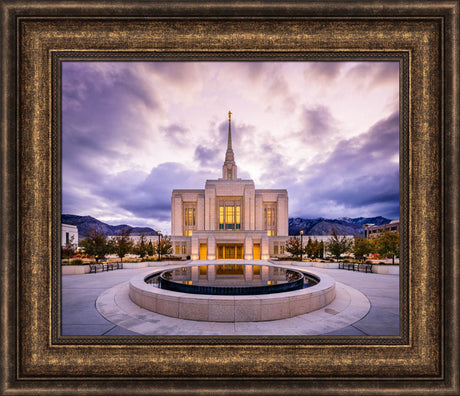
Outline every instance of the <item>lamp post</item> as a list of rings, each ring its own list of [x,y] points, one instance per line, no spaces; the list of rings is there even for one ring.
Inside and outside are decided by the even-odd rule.
[[[157,231],[158,237],[158,261],[161,261],[161,248],[160,244],[161,240],[161,231]]]
[[[303,232],[304,234],[303,230],[300,231],[301,241],[301,263],[303,260]]]

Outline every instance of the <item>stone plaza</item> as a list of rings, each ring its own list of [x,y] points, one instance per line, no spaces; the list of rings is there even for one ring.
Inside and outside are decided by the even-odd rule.
[[[169,317],[144,309],[133,303],[129,297],[129,282],[131,278],[169,267],[163,263],[145,263],[145,267],[117,270],[92,274],[68,275],[62,276],[62,335],[227,335],[312,335],[361,336],[365,335],[384,336],[399,336],[399,275],[387,275],[349,271],[341,269],[329,269],[309,267],[310,263],[295,263],[294,266],[318,275],[326,274],[336,280],[336,298],[328,305],[318,310],[291,318],[279,320],[252,322],[218,322],[187,320]]]

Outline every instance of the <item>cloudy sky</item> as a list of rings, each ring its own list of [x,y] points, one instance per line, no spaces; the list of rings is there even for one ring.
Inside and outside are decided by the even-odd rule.
[[[398,62],[64,62],[62,68],[62,210],[66,214],[90,215],[110,224],[127,224],[135,226],[150,226],[169,234],[171,191],[175,188],[204,188],[205,179],[219,179],[225,155],[228,124],[228,110],[232,111],[232,140],[239,177],[254,180],[257,188],[286,188],[289,193],[289,217],[326,218],[372,216],[380,215],[393,219],[399,217],[399,69]]]

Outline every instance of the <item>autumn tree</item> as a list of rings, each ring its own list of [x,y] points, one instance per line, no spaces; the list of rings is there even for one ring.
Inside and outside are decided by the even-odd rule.
[[[390,257],[391,255],[392,261],[393,266],[394,264],[395,256],[399,256],[399,232],[392,232],[387,229],[384,233],[377,237],[375,242],[377,251],[379,254],[385,257]]]
[[[156,246],[156,253],[160,255],[158,256],[164,255],[164,256],[172,254],[173,249],[171,239],[169,236],[162,236],[160,240],[160,244]]]
[[[323,244],[322,242],[318,242],[316,239],[312,240],[313,239],[309,238],[306,246],[305,249],[306,254],[311,258],[317,258],[322,257],[323,248]]]
[[[145,234],[141,233],[140,237],[135,246],[134,250],[136,254],[140,256],[141,260],[142,259],[147,255],[148,246]]]
[[[118,234],[110,241],[111,251],[119,256],[122,263],[123,258],[127,254],[132,250],[133,246],[133,242],[130,237],[130,230],[126,228],[122,228]]]
[[[345,235],[341,236],[338,235],[337,231],[334,227],[332,230],[331,237],[327,243],[327,249],[332,255],[338,259],[340,259],[341,254],[349,252],[351,249],[353,242],[346,237]]]
[[[286,246],[285,250],[293,255],[293,256],[298,257],[302,254],[304,253],[305,247],[303,250],[301,246],[301,242],[300,238],[296,237],[292,237],[286,242]]]
[[[103,231],[99,232],[94,227],[89,230],[80,244],[85,248],[86,253],[90,255],[95,256],[97,262],[100,260],[105,258],[106,254],[110,253],[110,246],[107,242],[106,236]]]
[[[359,259],[363,259],[363,258],[374,251],[375,247],[374,241],[366,238],[356,237],[355,237],[353,245],[352,251],[355,257]]]

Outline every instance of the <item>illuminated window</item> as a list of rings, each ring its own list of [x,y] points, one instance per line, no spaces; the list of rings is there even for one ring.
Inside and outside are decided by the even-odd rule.
[[[227,170],[227,178],[228,180],[232,180],[232,170]]]
[[[195,226],[195,208],[185,208],[185,215],[184,213],[185,225],[188,226]]]
[[[285,249],[284,245],[280,245],[280,254],[284,254],[284,249]]]
[[[219,201],[219,230],[241,230],[241,206],[240,201]]]
[[[175,248],[175,254],[180,254],[180,245],[176,245]]]
[[[182,254],[186,254],[186,244],[182,244],[181,246],[182,252],[181,250]]]
[[[219,209],[219,229],[224,229],[224,206],[220,206]]]
[[[189,205],[184,207],[184,222],[183,220],[184,228],[184,235],[189,236],[193,235],[192,234],[192,230],[196,229],[196,211],[195,207]]]
[[[274,246],[274,254],[277,255],[278,253],[278,246],[276,243]]]
[[[264,211],[265,228],[267,231],[267,235],[270,236],[275,236],[276,234],[276,225],[275,208],[273,207],[266,207],[265,206]]]

